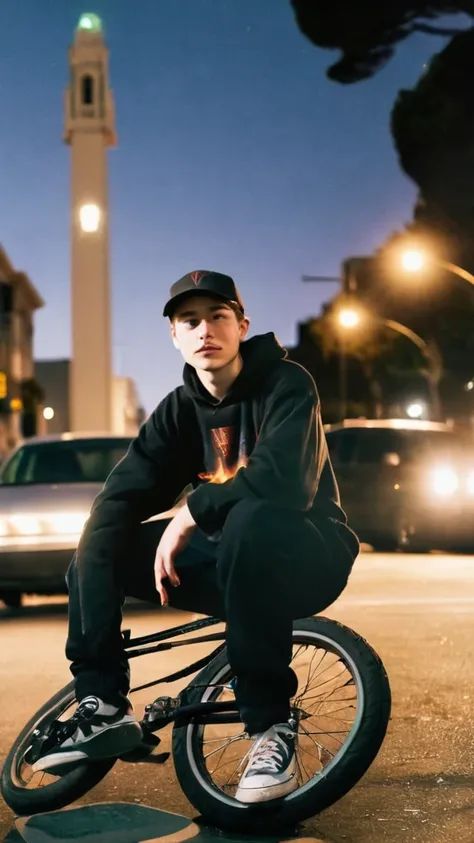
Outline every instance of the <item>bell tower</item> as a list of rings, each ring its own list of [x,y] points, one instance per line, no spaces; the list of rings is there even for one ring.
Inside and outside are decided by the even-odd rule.
[[[114,102],[108,79],[108,51],[104,41],[101,20],[96,14],[88,13],[81,16],[75,34],[74,42],[69,51],[69,85],[66,92],[64,141],[71,147],[71,285],[72,357],[69,384],[71,431],[109,432],[112,428],[112,371],[109,263],[109,228],[107,150],[116,145]]]

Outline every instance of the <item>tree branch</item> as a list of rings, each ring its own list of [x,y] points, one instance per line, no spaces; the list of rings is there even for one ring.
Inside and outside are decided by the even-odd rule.
[[[418,23],[414,23],[411,27],[411,32],[421,32],[426,34],[430,34],[437,35],[445,37],[453,37],[460,33],[464,31],[463,29],[457,29],[438,27],[433,26],[429,24]]]

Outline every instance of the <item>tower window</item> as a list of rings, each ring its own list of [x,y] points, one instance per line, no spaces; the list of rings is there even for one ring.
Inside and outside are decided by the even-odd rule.
[[[94,97],[94,81],[93,77],[89,75],[85,75],[82,79],[82,103],[85,105],[92,105]]]

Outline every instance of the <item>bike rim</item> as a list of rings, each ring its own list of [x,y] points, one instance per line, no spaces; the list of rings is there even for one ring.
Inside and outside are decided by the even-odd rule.
[[[34,730],[39,727],[44,728],[50,724],[54,719],[68,719],[63,717],[70,714],[70,708],[76,706],[74,691],[70,691],[61,702],[52,707],[35,721],[22,741],[15,754],[11,767],[11,776],[12,782],[16,787],[24,789],[37,789],[49,786],[60,779],[61,775],[55,775],[44,771],[34,772],[31,766],[25,759],[25,755],[31,743]],[[31,772],[28,776],[28,768]]]
[[[299,680],[298,692],[291,704],[304,711],[306,716],[298,725],[297,772],[301,785],[282,801],[289,804],[312,788],[329,774],[347,752],[354,740],[361,725],[364,708],[364,693],[361,675],[353,658],[343,647],[332,639],[320,633],[308,631],[295,631],[292,664]],[[229,794],[236,791],[238,773],[244,769],[246,756],[253,742],[244,735],[241,723],[239,734],[228,736],[229,741],[227,745],[224,739],[218,745],[219,737],[206,739],[206,724],[189,723],[186,728],[186,746],[191,768],[200,785],[214,797],[230,806],[245,809],[249,806],[236,800]],[[244,750],[241,757],[227,758],[225,764],[235,765],[224,790],[215,780],[216,769],[210,770],[208,760],[221,752],[221,760],[228,747],[239,748],[239,742]],[[230,690],[225,687],[232,677],[231,668],[227,665],[217,671],[200,697],[202,702],[222,698],[221,693],[230,694]],[[320,698],[309,681],[301,683],[297,660],[303,648],[312,648],[315,652],[309,663],[308,674],[314,680],[321,676],[324,689]],[[311,708],[321,708],[322,702],[341,706],[339,712],[335,709],[313,712]],[[341,714],[348,713],[354,708],[350,727],[340,728],[347,719]],[[307,768],[311,753],[318,768],[310,775]],[[329,722],[339,721],[339,729],[329,729]],[[323,664],[327,654],[334,656],[331,664]],[[330,738],[328,747],[322,739],[325,735]],[[337,699],[341,689],[345,689],[342,698]],[[312,720],[316,727],[307,729]],[[344,666],[338,674],[337,664]],[[305,709],[305,697],[309,707]],[[312,753],[307,747],[312,744]],[[320,729],[315,723],[319,719]],[[342,733],[346,738],[341,741]]]

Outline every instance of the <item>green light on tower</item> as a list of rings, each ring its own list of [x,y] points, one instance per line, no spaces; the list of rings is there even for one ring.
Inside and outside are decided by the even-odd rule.
[[[102,25],[101,20],[97,14],[91,13],[86,13],[81,16],[78,25],[78,29],[87,31],[92,32],[102,32]]]

